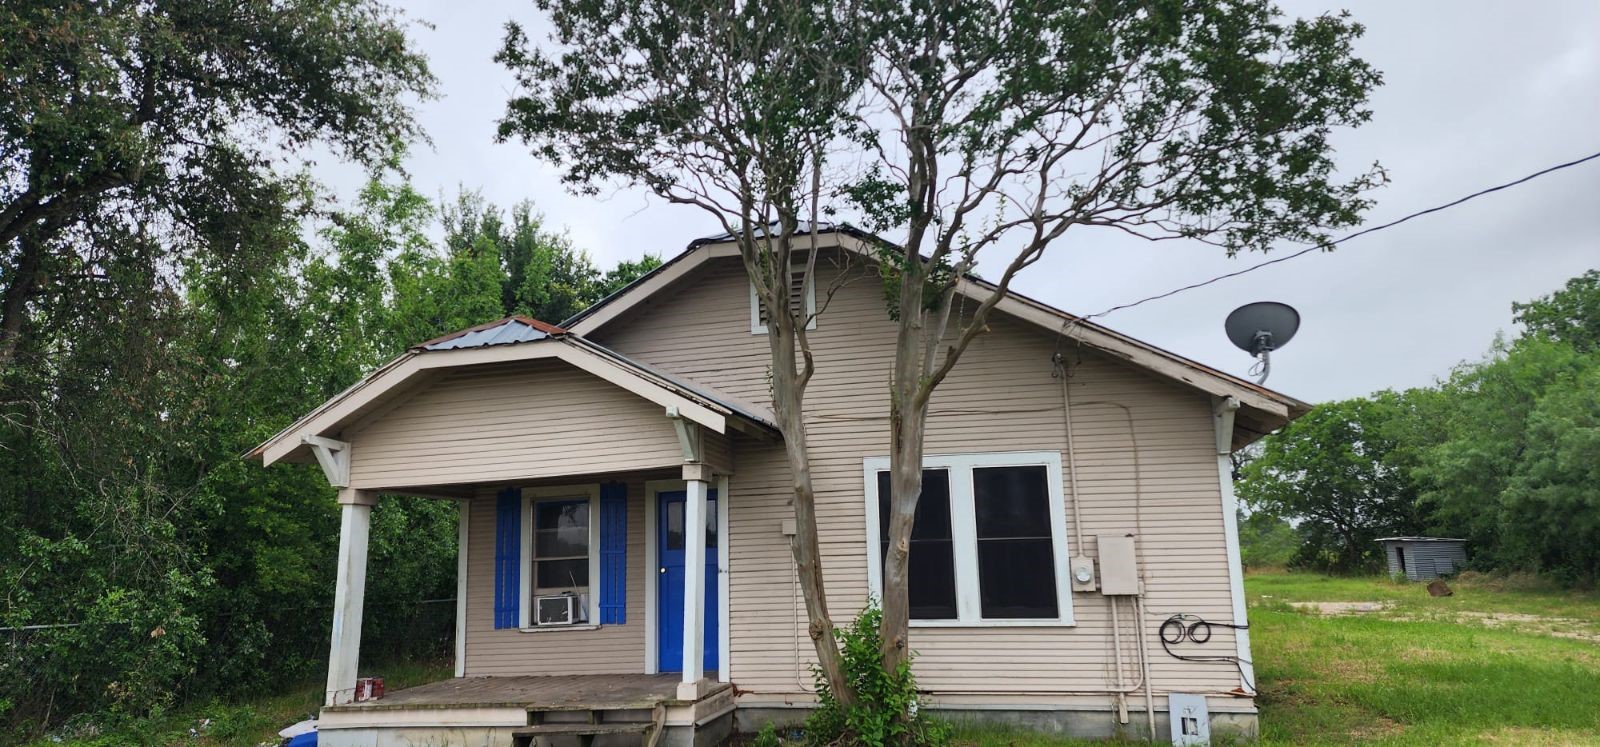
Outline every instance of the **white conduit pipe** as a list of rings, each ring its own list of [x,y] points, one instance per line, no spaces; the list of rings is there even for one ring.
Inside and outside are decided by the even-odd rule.
[[[1148,652],[1148,646],[1145,640],[1144,626],[1145,622],[1145,609],[1143,604],[1142,597],[1134,597],[1140,641],[1139,650],[1142,674],[1144,683],[1144,692],[1149,731],[1149,737],[1152,742],[1156,739],[1155,714]]]
[[[1076,546],[1079,553],[1086,552],[1081,517],[1081,504],[1075,455],[1075,445],[1070,392],[1069,373],[1064,358],[1058,353],[1053,361],[1056,373],[1061,382],[1063,404],[1064,422],[1069,481]]]
[[[1115,699],[1118,722],[1123,725],[1128,723],[1126,704],[1126,695],[1123,691],[1125,685],[1123,675],[1124,671],[1122,638],[1120,632],[1119,607],[1116,596],[1106,597],[1110,607],[1115,657],[1115,676],[1117,692]]]

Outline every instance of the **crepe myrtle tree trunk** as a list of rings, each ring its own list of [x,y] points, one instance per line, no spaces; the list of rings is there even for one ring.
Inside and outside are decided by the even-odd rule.
[[[791,475],[791,501],[797,527],[791,548],[808,619],[808,634],[818,658],[818,666],[836,700],[845,705],[855,702],[855,693],[846,675],[825,589],[815,498],[804,417],[804,396],[816,366],[805,331],[814,310],[791,311],[789,275],[791,271],[796,220],[781,217],[775,238],[769,225],[758,239],[747,220],[739,234],[740,252],[759,302],[766,311],[769,348],[771,356],[771,397]],[[813,283],[817,252],[808,252],[803,282]],[[816,221],[813,213],[811,240],[816,245]]]
[[[773,402],[779,427],[784,436],[786,460],[791,472],[791,496],[797,530],[791,547],[808,619],[808,633],[818,657],[820,670],[829,681],[830,690],[844,703],[852,702],[854,696],[845,677],[834,624],[829,611],[823,576],[815,497],[809,459],[807,436],[802,416],[806,375],[797,374],[792,365],[795,361],[793,323],[779,315],[779,319],[769,325],[769,343],[773,356]]]

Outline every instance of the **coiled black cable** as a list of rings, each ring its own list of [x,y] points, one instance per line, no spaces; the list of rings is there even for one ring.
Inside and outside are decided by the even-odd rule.
[[[1222,627],[1238,630],[1247,630],[1250,626],[1209,621],[1195,615],[1184,613],[1178,613],[1167,618],[1159,627],[1158,636],[1166,653],[1176,659],[1197,662],[1214,662],[1223,661],[1233,663],[1239,670],[1242,679],[1251,691],[1258,691],[1253,680],[1248,676],[1244,665],[1254,663],[1237,656],[1197,656],[1182,654],[1173,651],[1171,646],[1180,644],[1187,640],[1196,644],[1204,644],[1212,639],[1212,627]]]

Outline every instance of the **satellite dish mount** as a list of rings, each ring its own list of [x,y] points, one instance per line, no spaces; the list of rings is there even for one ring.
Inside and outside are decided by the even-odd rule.
[[[1225,330],[1232,344],[1259,360],[1249,373],[1259,376],[1257,383],[1264,383],[1270,373],[1270,360],[1271,352],[1286,345],[1295,334],[1300,324],[1300,316],[1294,308],[1280,302],[1256,302],[1239,307],[1229,314],[1225,322]]]

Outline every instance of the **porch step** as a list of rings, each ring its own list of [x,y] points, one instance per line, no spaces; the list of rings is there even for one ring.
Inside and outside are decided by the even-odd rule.
[[[617,723],[585,724],[579,723],[552,723],[520,728],[512,732],[513,740],[530,740],[535,737],[572,735],[583,736],[593,736],[615,734],[643,733],[653,729],[655,725],[649,722],[619,722]]]
[[[640,736],[642,746],[653,747],[659,742],[664,724],[664,709],[659,705],[650,710],[651,721],[623,720],[606,720],[608,715],[620,715],[615,711],[635,709],[584,709],[588,721],[546,721],[543,717],[552,712],[529,708],[529,726],[514,730],[511,734],[513,747],[532,747],[541,743],[544,737],[577,736],[580,745],[589,746],[597,736],[610,735],[636,734]]]

